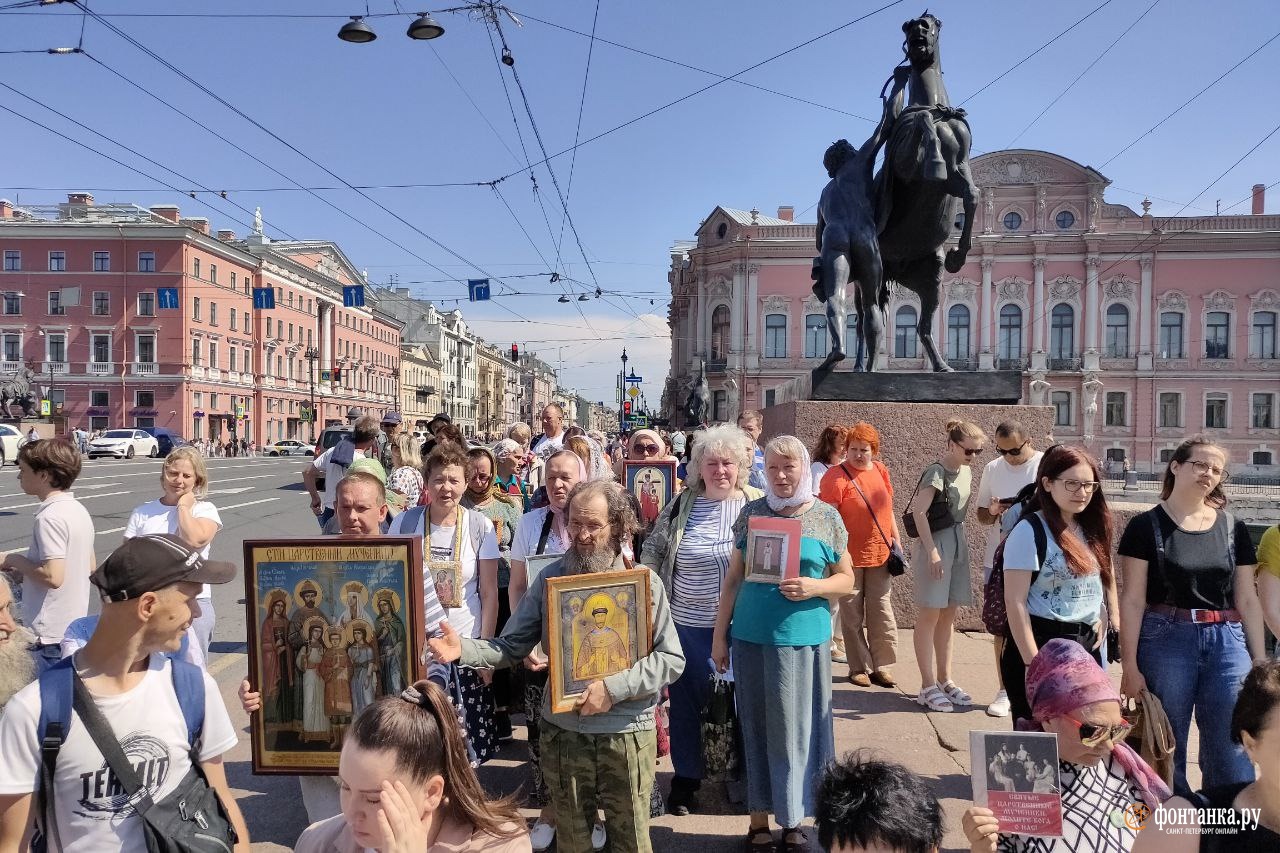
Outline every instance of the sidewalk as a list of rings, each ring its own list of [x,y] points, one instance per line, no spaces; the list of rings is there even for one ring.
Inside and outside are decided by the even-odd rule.
[[[893,669],[899,688],[857,688],[848,683],[846,666],[833,663],[833,713],[837,753],[864,748],[880,757],[901,763],[926,779],[944,806],[946,831],[943,851],[967,851],[959,818],[971,803],[968,747],[970,730],[1011,730],[1011,719],[986,717],[985,705],[995,694],[997,686],[991,636],[984,633],[958,633],[954,639],[953,678],[976,699],[974,708],[949,714],[926,712],[913,701],[920,687],[910,630],[901,630],[898,639],[898,663]],[[241,762],[247,759],[247,720],[240,710],[230,677],[223,682],[223,696],[245,736],[228,760],[235,763],[229,775],[249,819],[256,851],[289,850],[306,821],[299,807],[281,809],[282,800],[298,802],[297,780],[286,777],[252,777]],[[741,850],[748,819],[725,801],[723,784],[709,783],[703,788],[699,813],[681,819],[667,814],[651,822],[654,850],[662,853],[692,850],[731,853]],[[513,793],[528,783],[523,725],[516,725],[516,738],[480,770],[481,783],[494,794]],[[668,790],[672,771],[669,759],[659,761],[658,784],[664,793]],[[1188,768],[1190,782],[1197,787],[1201,774],[1193,761]],[[1192,728],[1190,756],[1196,756],[1197,736]],[[810,851],[820,850],[815,834],[810,830]],[[1119,666],[1113,664],[1110,673],[1119,687]],[[522,810],[531,821],[537,810]]]

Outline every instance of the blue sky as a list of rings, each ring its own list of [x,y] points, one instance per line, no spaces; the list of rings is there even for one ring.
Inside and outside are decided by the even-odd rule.
[[[339,181],[72,7],[6,9],[21,0],[0,0],[0,82],[1,104],[182,189],[229,190],[229,201],[201,192],[198,202],[0,110],[5,146],[0,194],[29,204],[59,202],[67,190],[92,189],[99,201],[181,204],[183,211],[244,234],[251,217],[230,204],[262,208],[269,234],[335,240],[376,285],[397,279],[448,310],[460,296],[465,316],[487,339],[505,348],[514,340],[564,369],[563,380],[593,399],[612,400],[613,372],[624,344],[654,406],[667,370],[666,274],[672,241],[689,238],[716,204],[772,213],[790,203],[807,222],[822,184],[821,153],[834,138],[865,139],[879,110],[878,91],[900,57],[901,23],[922,9],[902,1],[741,75],[694,95],[720,78],[637,52],[732,76],[892,2],[620,2],[515,0],[501,23],[537,129],[534,133],[512,70],[497,62],[486,22],[461,14],[438,14],[446,35],[432,42],[411,41],[394,0],[369,0],[376,42],[353,46],[334,37],[345,16],[365,13],[365,0],[135,1],[90,4],[93,10],[343,180]],[[969,110],[976,152],[1015,146],[1046,149],[1098,168],[1113,181],[1107,199],[1135,207],[1149,195],[1155,214],[1201,213],[1246,200],[1251,184],[1276,181],[1278,133],[1211,187],[1213,181],[1276,126],[1261,81],[1275,79],[1280,51],[1276,20],[1269,5],[1241,0],[1123,0],[1062,2],[933,2],[942,21],[944,69],[952,100]],[[688,99],[550,161],[590,266],[562,216],[557,190],[546,166],[535,166],[537,197],[525,166],[542,160],[537,135],[551,155],[688,95]],[[505,280],[493,305],[467,305],[462,279],[486,275]],[[270,165],[265,167],[120,79],[114,70],[191,115]],[[18,91],[182,174],[167,172],[39,107]],[[341,185],[484,183],[506,177],[496,185],[364,190],[372,201]],[[1244,63],[1149,135],[1143,134],[1243,58]],[[5,54],[79,44],[83,22],[85,55]],[[598,283],[606,298],[560,305],[558,294],[594,293]],[[1014,69],[1015,64],[1087,15],[1085,20]],[[183,17],[199,13],[305,17]],[[295,183],[328,190],[279,192]]]

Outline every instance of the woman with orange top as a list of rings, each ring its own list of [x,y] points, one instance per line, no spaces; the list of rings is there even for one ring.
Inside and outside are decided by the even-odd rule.
[[[848,551],[852,560],[855,580],[852,594],[841,599],[839,604],[840,624],[849,664],[850,681],[857,686],[897,686],[889,668],[896,662],[897,627],[891,603],[892,578],[887,568],[891,542],[900,539],[893,507],[893,489],[887,468],[875,458],[880,451],[880,434],[871,424],[859,421],[847,430],[844,461],[834,465],[823,475],[819,497],[839,511],[848,533]]]

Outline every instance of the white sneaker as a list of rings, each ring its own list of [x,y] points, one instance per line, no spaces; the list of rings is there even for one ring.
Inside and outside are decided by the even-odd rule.
[[[593,849],[597,851],[603,850],[607,839],[605,827],[601,821],[594,824],[591,834],[591,841]]]
[[[549,848],[554,841],[556,833],[556,827],[545,822],[539,819],[533,827],[530,833],[530,841],[532,850],[541,853]]]
[[[1010,715],[1011,711],[1010,701],[1005,690],[1000,690],[996,695],[994,699],[986,708],[986,715],[993,717],[1006,717]]]

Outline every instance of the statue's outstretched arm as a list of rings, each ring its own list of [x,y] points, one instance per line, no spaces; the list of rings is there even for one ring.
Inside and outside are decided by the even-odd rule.
[[[892,129],[905,104],[906,89],[911,69],[907,66],[895,66],[892,82],[892,88],[887,97],[882,96],[883,107],[881,119],[873,133],[859,150],[859,157],[874,158],[880,147],[885,144]]]

